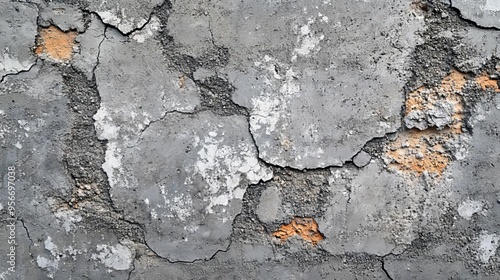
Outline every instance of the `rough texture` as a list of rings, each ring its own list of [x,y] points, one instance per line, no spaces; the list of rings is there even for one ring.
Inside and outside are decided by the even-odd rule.
[[[500,159],[500,57],[498,16],[495,1],[388,1],[273,0],[235,1],[93,1],[68,0],[23,2],[0,0],[0,254],[0,279],[420,279],[500,279],[500,191],[498,187]]]

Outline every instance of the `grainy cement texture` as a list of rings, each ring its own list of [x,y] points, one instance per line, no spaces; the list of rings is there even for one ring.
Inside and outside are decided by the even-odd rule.
[[[0,0],[0,224],[0,279],[440,279],[500,279],[500,2],[492,0],[411,1],[407,0],[352,1],[344,0],[188,0],[104,1],[90,0],[24,1]]]

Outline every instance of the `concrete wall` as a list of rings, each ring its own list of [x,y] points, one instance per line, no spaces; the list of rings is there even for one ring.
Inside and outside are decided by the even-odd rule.
[[[500,25],[500,2],[491,0],[412,1],[408,0],[143,0],[58,0],[0,1],[0,224],[0,279],[428,279],[500,279]]]

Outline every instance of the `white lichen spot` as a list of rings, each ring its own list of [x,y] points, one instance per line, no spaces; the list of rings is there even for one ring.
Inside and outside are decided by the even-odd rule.
[[[494,256],[499,245],[500,239],[500,235],[494,234],[490,234],[486,231],[483,231],[479,237],[478,242],[479,242],[478,255],[479,259],[484,263],[488,263],[489,259],[493,256]]]
[[[100,260],[106,267],[111,268],[117,270],[128,270],[132,261],[132,253],[127,247],[120,244],[113,246],[103,244],[101,245],[97,245],[97,250],[98,254],[92,254],[91,259],[94,260]]]
[[[467,219],[465,220],[469,220],[472,218],[473,214],[481,212],[483,210],[484,204],[482,201],[467,200],[462,202],[459,206],[457,210],[459,214],[461,217]]]

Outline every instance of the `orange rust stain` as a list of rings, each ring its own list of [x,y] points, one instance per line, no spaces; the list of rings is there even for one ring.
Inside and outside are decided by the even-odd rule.
[[[445,144],[456,139],[462,132],[463,122],[463,113],[464,109],[463,100],[460,94],[467,82],[466,75],[453,69],[450,74],[443,78],[440,86],[433,88],[421,87],[407,95],[405,116],[415,110],[426,111],[435,108],[436,103],[440,101],[445,101],[453,106],[452,123],[447,127],[441,130],[431,127],[422,131],[417,129],[413,129],[400,133],[397,139],[388,146],[386,153],[391,162],[388,168],[398,170],[407,173],[421,175],[425,172],[441,175],[448,165],[450,161],[451,155],[443,148]]]
[[[61,31],[60,29],[54,26],[49,26],[49,27],[41,29],[37,38],[37,46],[35,50],[35,54],[39,55],[45,54],[49,57],[55,60],[60,61],[67,61],[71,60],[73,53],[73,48],[75,45],[75,40],[77,33],[72,31],[66,32]]]
[[[484,90],[491,89],[498,93],[499,91],[500,93],[500,89],[498,85],[498,81],[494,79],[490,78],[490,76],[486,73],[482,73],[481,75],[475,78],[476,83]]]
[[[292,222],[286,225],[282,225],[278,230],[273,233],[273,236],[279,239],[283,242],[289,238],[293,236],[298,235],[303,239],[312,243],[313,246],[316,246],[320,241],[324,239],[323,234],[319,231],[317,222],[312,218],[301,218],[297,217],[292,220]]]

